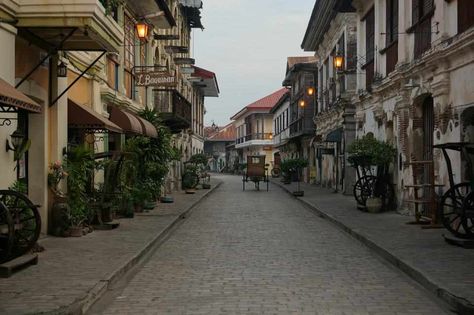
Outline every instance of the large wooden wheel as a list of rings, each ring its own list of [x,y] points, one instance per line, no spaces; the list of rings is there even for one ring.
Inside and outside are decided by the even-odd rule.
[[[11,252],[11,258],[17,257],[22,255],[29,251],[36,243],[39,237],[41,228],[41,219],[37,208],[24,194],[9,190],[0,190],[0,203],[3,203],[6,207],[11,216],[13,227],[13,242]]]
[[[440,205],[440,215],[444,226],[455,236],[461,238],[473,238],[473,217],[468,218],[466,215],[466,208],[472,208],[474,204],[472,189],[470,183],[459,183],[449,189],[442,197]]]
[[[358,179],[353,189],[353,194],[358,204],[364,206],[366,205],[367,198],[371,196],[373,193],[373,189],[375,185],[376,177],[376,176],[371,175],[367,175]]]
[[[11,252],[13,244],[13,230],[14,232],[13,222],[9,211],[4,204],[0,201],[0,263],[7,261],[11,255]]]
[[[474,192],[470,192],[466,197],[464,201],[463,208],[463,215],[464,219],[462,222],[464,229],[466,232],[466,236],[471,239],[474,238]],[[471,188],[472,190],[472,185]]]

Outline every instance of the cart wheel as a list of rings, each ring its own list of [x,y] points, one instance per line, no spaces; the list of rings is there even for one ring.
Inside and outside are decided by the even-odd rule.
[[[358,204],[364,206],[366,205],[366,201],[368,197],[372,195],[375,184],[376,178],[376,176],[371,175],[367,175],[358,179],[353,189],[353,194]]]
[[[0,202],[4,204],[8,209],[12,218],[13,228],[13,236],[12,257],[17,257],[22,255],[29,251],[36,243],[39,237],[41,228],[41,219],[37,208],[24,194],[9,190],[0,190]]]
[[[0,202],[0,263],[7,261],[11,255],[11,252],[13,244],[13,233],[14,229],[13,226],[13,222],[9,211],[4,204]]]
[[[463,218],[462,222],[464,229],[466,232],[466,237],[470,239],[474,238],[474,192],[470,192],[466,197],[464,200],[463,207],[462,205],[463,213]]]
[[[472,201],[466,201],[466,198],[472,191],[470,183],[459,183],[449,189],[442,197],[440,205],[440,213],[443,224],[454,236],[461,238],[467,238],[472,237],[472,218],[469,219],[470,229],[467,231],[468,223],[466,222],[465,211],[463,207],[466,203],[472,207]],[[472,196],[468,199],[472,200]]]

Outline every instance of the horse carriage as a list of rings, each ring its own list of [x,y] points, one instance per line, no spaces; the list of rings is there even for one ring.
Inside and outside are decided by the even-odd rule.
[[[246,171],[244,172],[242,180],[243,184],[243,191],[245,191],[246,183],[250,181],[254,183],[256,190],[260,190],[260,182],[266,183],[266,190],[269,191],[269,184],[268,169],[267,164],[265,164],[265,155],[254,155],[247,157],[247,164]]]

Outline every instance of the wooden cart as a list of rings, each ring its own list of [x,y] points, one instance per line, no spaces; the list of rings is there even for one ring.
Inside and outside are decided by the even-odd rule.
[[[254,182],[255,188],[257,190],[259,190],[260,181],[266,183],[266,187],[268,192],[269,186],[268,169],[265,163],[265,155],[254,155],[247,157],[247,167],[242,179],[243,183],[243,189],[245,192],[245,186],[248,181]]]

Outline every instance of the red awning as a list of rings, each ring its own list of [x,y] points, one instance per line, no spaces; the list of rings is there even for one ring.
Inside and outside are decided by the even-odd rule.
[[[147,120],[139,116],[136,116],[140,122],[141,123],[144,135],[154,138],[157,138],[158,136],[157,130],[153,124]]]
[[[105,130],[118,133],[122,133],[123,131],[121,128],[109,120],[102,116],[91,108],[84,106],[80,105],[69,99],[68,100],[68,127],[78,129],[86,129],[98,131]]]
[[[113,107],[109,119],[125,131],[125,133],[139,134],[143,134],[142,126],[140,122],[137,117],[130,113],[120,109]]]
[[[0,78],[0,107],[12,107],[18,109],[23,109],[28,111],[37,113],[41,113],[42,109],[40,105],[27,96],[16,89],[11,85],[7,82]]]

